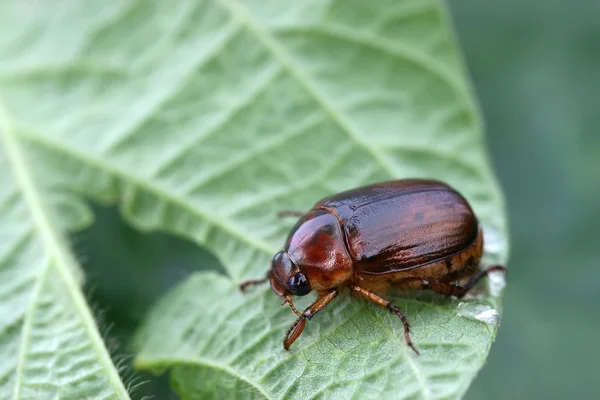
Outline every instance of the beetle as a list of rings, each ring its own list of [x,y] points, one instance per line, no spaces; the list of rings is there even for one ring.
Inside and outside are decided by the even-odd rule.
[[[346,288],[353,294],[367,299],[397,315],[403,323],[405,341],[414,352],[419,354],[410,337],[410,325],[400,309],[385,298],[393,290],[417,290],[428,289],[446,296],[463,297],[483,277],[492,271],[506,271],[504,267],[496,265],[480,271],[480,262],[483,251],[483,230],[467,200],[450,186],[440,181],[423,179],[404,179],[377,183],[346,191],[321,199],[306,213],[294,211],[282,211],[279,216],[294,216],[299,218],[287,238],[283,249],[273,257],[270,269],[264,279],[246,281],[239,286],[243,292],[247,287],[269,281],[272,291],[284,299],[283,305],[287,303],[298,317],[286,333],[283,344],[286,351],[301,334],[308,320],[326,306]],[[319,296],[303,313],[294,307],[292,296],[304,296],[314,290]]]

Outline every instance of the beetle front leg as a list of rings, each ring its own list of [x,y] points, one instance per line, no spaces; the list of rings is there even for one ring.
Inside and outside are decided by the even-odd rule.
[[[404,330],[404,334],[405,340],[407,344],[416,354],[420,354],[418,350],[414,346],[410,337],[410,328],[409,324],[407,320],[398,307],[393,305],[391,302],[380,297],[374,293],[368,290],[356,285],[349,285],[350,289],[355,292],[359,295],[381,306],[387,308],[391,312],[399,316],[403,324]]]
[[[316,301],[305,310],[288,330],[284,339],[284,349],[288,350],[291,345],[301,334],[306,324],[306,321],[311,319],[314,315],[332,301],[339,293],[337,289],[334,289],[326,294],[318,297]]]

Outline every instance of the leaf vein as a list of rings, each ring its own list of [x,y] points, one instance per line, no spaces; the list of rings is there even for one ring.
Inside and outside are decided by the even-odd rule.
[[[38,303],[37,302],[41,294],[41,290],[45,281],[47,272],[51,263],[48,259],[40,272],[35,283],[28,308],[25,314],[25,317],[21,333],[21,339],[15,371],[15,385],[13,393],[13,398],[16,400],[20,399],[21,389],[23,385],[25,363],[30,340],[33,321],[33,315],[36,309]]]
[[[262,94],[269,86],[281,73],[282,69],[278,68],[266,76],[264,81],[258,85],[246,96],[234,104],[228,111],[221,114],[222,115],[216,122],[209,126],[203,131],[194,136],[188,141],[182,141],[178,152],[171,155],[166,159],[162,161],[159,167],[148,174],[153,177],[159,174],[181,158],[187,152],[191,149],[199,145],[218,131],[234,116],[239,112],[250,105],[252,101]]]
[[[254,159],[282,145],[289,140],[304,133],[309,129],[324,121],[324,117],[318,114],[308,118],[299,125],[278,134],[256,145],[248,151],[244,152],[240,152],[240,155],[231,160],[222,168],[218,169],[211,173],[195,181],[191,181],[188,189],[183,189],[184,192],[189,193],[198,190],[204,185],[215,179],[233,171],[237,168]]]
[[[352,125],[350,121],[339,112],[333,105],[331,100],[315,85],[310,77],[303,71],[295,66],[291,56],[272,34],[268,33],[257,24],[243,7],[242,5],[233,0],[212,0],[222,5],[232,16],[247,27],[265,47],[285,68],[296,80],[327,113],[335,123],[347,133],[349,137],[362,146],[390,177],[399,175],[396,166],[382,153],[378,152],[376,148]]]
[[[125,182],[146,190],[153,193],[158,197],[177,205],[183,209],[200,218],[216,226],[242,242],[246,243],[251,247],[264,253],[269,254],[273,253],[273,248],[262,240],[256,239],[251,235],[237,228],[228,220],[221,218],[217,218],[213,213],[209,212],[190,202],[189,199],[178,197],[170,189],[161,187],[161,186],[137,176],[103,160],[86,154],[74,148],[65,145],[56,141],[51,141],[40,135],[20,131],[19,135],[30,142],[35,143],[49,150],[78,160],[86,165],[100,170],[119,178]],[[235,278],[235,274],[230,275]]]
[[[360,31],[359,35],[356,30],[349,29],[342,25],[337,24],[326,27],[324,26],[312,25],[308,27],[278,28],[274,33],[318,33],[345,40],[349,42],[370,48],[410,62],[426,71],[433,77],[437,78],[454,91],[463,104],[470,105],[467,95],[464,89],[464,84],[454,76],[446,72],[448,69],[428,55],[410,46],[396,42],[393,43],[389,40],[384,38],[369,34],[365,31]]]
[[[328,159],[328,164],[319,169],[319,172],[307,178],[303,181],[297,180],[296,184],[292,187],[285,187],[273,192],[266,196],[262,196],[260,200],[250,201],[242,204],[236,208],[231,208],[227,210],[227,215],[238,215],[260,205],[269,203],[285,196],[289,197],[292,191],[301,191],[315,186],[322,178],[327,176],[335,167],[339,165],[339,162],[343,157],[351,152],[353,145],[348,143],[341,145],[336,149],[337,153],[332,157]]]
[[[163,95],[158,98],[141,114],[120,126],[124,126],[120,132],[105,135],[112,139],[108,140],[101,145],[100,153],[107,154],[113,152],[129,138],[137,133],[139,129],[153,117],[159,110],[176,96],[194,77],[199,67],[218,54],[227,43],[234,38],[239,31],[239,25],[233,24],[226,28],[222,39],[211,48],[207,54],[198,53],[202,57],[192,63],[188,71],[168,90]]]
[[[273,397],[269,394],[267,390],[258,383],[247,377],[240,372],[226,365],[217,363],[213,360],[202,357],[186,358],[172,358],[154,358],[150,361],[146,362],[141,358],[136,361],[136,366],[140,368],[147,368],[160,367],[164,364],[171,365],[176,365],[174,364],[182,365],[201,366],[210,368],[227,373],[232,376],[246,383],[257,390],[265,399],[272,399]]]
[[[10,247],[0,255],[0,265],[5,265],[8,260],[30,240],[33,236],[35,232],[34,228],[30,226],[24,232],[20,233],[18,237],[14,238],[10,244]]]
[[[409,347],[395,335],[388,325],[384,322],[378,313],[379,312],[375,312],[374,315],[382,329],[388,332],[388,336],[393,339],[398,343],[398,348],[402,349],[403,357],[407,362],[414,375],[416,380],[425,399],[431,399],[431,395],[426,385],[426,380],[415,362],[409,353]]]
[[[129,398],[118,374],[114,369],[101,337],[98,332],[95,322],[73,274],[78,267],[68,251],[59,231],[56,227],[56,222],[52,220],[52,215],[43,201],[32,172],[29,167],[25,155],[4,108],[0,106],[0,133],[3,145],[3,149],[11,167],[11,171],[31,214],[32,219],[42,242],[47,252],[47,263],[42,270],[36,284],[36,290],[41,290],[41,283],[50,266],[51,261],[60,274],[67,289],[67,293],[72,301],[76,312],[80,318],[96,353],[100,364],[105,371],[110,384],[119,397],[125,399]],[[24,338],[21,344],[18,368],[18,377],[22,374],[24,352],[27,348],[29,329],[24,328]],[[15,387],[14,393],[17,398],[20,390],[20,382]],[[24,318],[31,319],[33,309],[30,309]],[[32,322],[25,323],[25,327]]]

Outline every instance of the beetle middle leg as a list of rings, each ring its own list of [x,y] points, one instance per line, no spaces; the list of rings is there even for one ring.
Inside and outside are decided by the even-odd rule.
[[[285,350],[288,350],[291,345],[301,334],[305,326],[307,320],[309,320],[319,311],[332,301],[339,293],[337,289],[334,289],[326,294],[318,297],[316,301],[308,307],[290,327],[287,332],[283,344]]]
[[[277,213],[277,216],[280,218],[291,217],[295,217],[299,218],[305,215],[305,212],[303,212],[295,210],[282,210]]]
[[[248,286],[253,286],[262,284],[267,282],[269,278],[267,277],[261,279],[255,280],[250,280],[243,282],[239,285],[239,288],[243,293]]]
[[[420,354],[418,350],[414,346],[410,337],[410,326],[406,318],[398,307],[393,305],[390,301],[384,299],[372,292],[359,286],[355,285],[349,285],[350,289],[355,292],[359,295],[381,306],[387,308],[391,312],[399,316],[403,324],[404,330],[404,334],[405,340],[407,344],[416,354]]]

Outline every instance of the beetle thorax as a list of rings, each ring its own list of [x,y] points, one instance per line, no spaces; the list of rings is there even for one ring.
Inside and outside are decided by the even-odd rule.
[[[304,273],[307,277],[313,290],[321,291],[339,287],[348,281],[353,276],[353,263],[347,249],[343,231],[337,218],[331,213],[319,210],[310,212],[298,222],[295,229],[290,235],[286,244],[286,249],[292,260]]]

